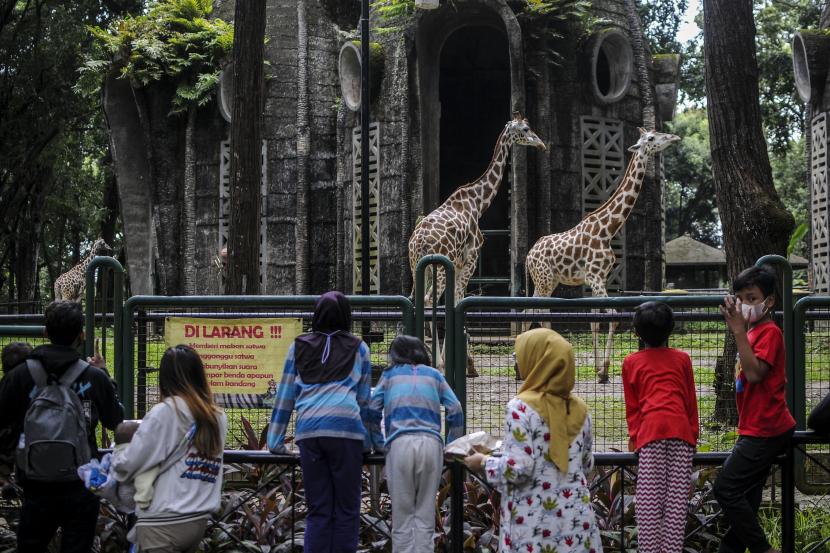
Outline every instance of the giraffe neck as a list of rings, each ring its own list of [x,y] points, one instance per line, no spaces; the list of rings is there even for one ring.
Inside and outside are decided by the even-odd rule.
[[[502,180],[509,153],[509,145],[505,128],[499,136],[494,150],[494,154],[487,169],[479,178],[462,188],[465,194],[472,202],[478,218],[488,209],[497,193]]]
[[[96,256],[95,250],[93,248],[89,253],[78,266],[82,272],[85,272],[86,268],[90,265],[92,261]]]
[[[642,187],[648,157],[642,151],[637,151],[632,155],[622,180],[616,191],[612,195],[601,207],[596,210],[596,220],[607,220],[601,232],[603,237],[609,239],[613,237],[625,223],[635,204]]]

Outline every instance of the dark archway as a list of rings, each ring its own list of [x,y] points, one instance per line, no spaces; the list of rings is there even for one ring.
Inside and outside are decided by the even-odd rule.
[[[452,33],[443,45],[440,58],[439,94],[441,108],[440,131],[440,202],[456,188],[479,177],[486,169],[492,157],[496,140],[510,116],[511,99],[509,45],[504,32],[491,26],[465,26]],[[468,286],[468,294],[510,295],[510,171],[506,170],[499,192],[494,202],[480,220],[480,227],[485,235],[485,244],[480,255],[479,268]]]

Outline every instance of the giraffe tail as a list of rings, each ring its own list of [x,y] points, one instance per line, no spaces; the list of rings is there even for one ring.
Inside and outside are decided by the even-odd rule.
[[[530,297],[529,290],[529,269],[526,262],[524,269],[524,273],[525,289],[526,297]]]

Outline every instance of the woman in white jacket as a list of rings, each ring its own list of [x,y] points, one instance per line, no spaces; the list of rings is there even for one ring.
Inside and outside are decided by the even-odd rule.
[[[194,552],[203,537],[210,514],[219,509],[222,483],[222,454],[227,427],[226,415],[214,402],[200,357],[192,348],[180,345],[167,349],[160,363],[159,386],[163,401],[157,405],[146,415],[124,454],[115,459],[112,467],[117,481],[129,482],[137,475],[155,467],[169,467],[158,474],[151,504],[145,509],[137,508],[137,522],[130,537],[143,553]]]

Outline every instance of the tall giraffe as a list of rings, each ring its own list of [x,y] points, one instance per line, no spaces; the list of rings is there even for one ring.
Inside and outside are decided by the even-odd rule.
[[[415,269],[419,259],[428,254],[442,254],[449,258],[455,267],[455,300],[457,304],[464,297],[467,285],[476,267],[480,250],[484,240],[478,225],[479,219],[491,204],[501,184],[510,148],[514,144],[546,148],[543,142],[530,128],[526,120],[517,111],[507,123],[497,139],[492,159],[487,169],[479,178],[456,189],[441,205],[426,216],[416,225],[408,244],[410,266],[413,277],[413,297]],[[446,285],[446,277],[444,269],[439,267],[436,279],[437,297],[443,293]],[[425,300],[425,305],[430,307],[432,283],[428,281]],[[470,363],[468,358],[468,373],[474,373]]]
[[[642,186],[648,156],[661,151],[681,139],[677,136],[640,128],[640,137],[637,143],[629,148],[633,154],[617,189],[608,200],[574,227],[564,232],[548,235],[539,239],[529,251],[526,260],[526,268],[534,283],[534,297],[549,297],[559,283],[567,285],[590,285],[593,297],[607,297],[606,280],[614,265],[615,257],[610,244],[611,240],[621,229],[634,206]],[[607,340],[600,367],[598,353],[598,335],[599,323],[591,323],[595,364],[600,382],[607,382],[610,362],[613,351],[613,339],[616,323],[610,322]]]
[[[85,287],[85,275],[86,269],[93,260],[95,256],[102,254],[108,254],[112,252],[112,248],[102,239],[97,239],[93,244],[86,258],[80,263],[59,276],[55,281],[54,288],[55,300],[59,300],[80,301],[83,295]]]

